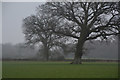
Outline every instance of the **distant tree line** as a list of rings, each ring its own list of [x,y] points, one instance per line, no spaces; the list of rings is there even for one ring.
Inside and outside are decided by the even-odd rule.
[[[0,44],[0,45],[2,48],[2,55],[3,59],[10,59],[8,60],[12,59],[25,60],[46,60],[46,58],[44,56],[44,48],[42,46],[40,47],[31,48],[33,47],[27,47],[22,43],[14,45],[6,43],[7,44]],[[88,42],[85,44],[84,54],[83,55],[83,59],[98,59],[113,60],[118,60],[118,43],[117,39],[112,42],[102,42],[102,43],[98,41],[94,41],[94,43]],[[51,50],[50,49],[49,55],[50,53],[49,60],[65,60],[66,62],[66,58],[68,60],[72,60],[74,58],[75,50],[74,46],[77,44],[75,44],[67,43],[67,44],[62,47],[64,48],[56,47]]]
[[[33,48],[34,47],[27,46],[23,43],[20,43],[15,45],[8,43],[4,44],[1,44],[0,46],[2,46],[2,58],[5,59],[22,59],[20,60],[24,59],[28,59],[41,60],[46,60],[46,57],[44,55],[44,49],[42,45],[41,46],[37,46]],[[67,43],[65,47],[64,45],[64,49],[59,47],[55,47],[50,50],[49,53],[50,54],[49,57],[50,60],[64,60],[65,56],[70,52],[71,52],[72,49],[67,47],[69,47],[69,43],[67,46]]]

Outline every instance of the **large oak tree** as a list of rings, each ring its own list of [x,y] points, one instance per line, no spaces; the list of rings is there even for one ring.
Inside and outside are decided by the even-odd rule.
[[[44,14],[49,13],[51,17],[55,17],[59,20],[58,21],[62,19],[63,22],[61,23],[64,25],[59,26],[55,26],[55,27],[51,29],[54,33],[59,34],[66,36],[68,36],[77,39],[76,51],[75,54],[73,64],[81,64],[81,58],[83,54],[83,47],[86,41],[98,39],[99,40],[105,40],[114,35],[120,34],[119,33],[120,21],[120,17],[119,6],[118,2],[47,2],[47,3],[39,7],[40,11],[42,9]],[[67,26],[63,24],[67,22]]]

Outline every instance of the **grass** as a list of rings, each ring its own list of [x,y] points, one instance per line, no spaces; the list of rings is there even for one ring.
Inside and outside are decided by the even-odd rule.
[[[0,80],[2,77],[2,61],[0,61]]]
[[[41,62],[35,61],[37,62],[33,61],[4,61],[3,64],[3,68],[2,77],[5,78],[118,78],[118,64],[114,62],[93,62],[93,63],[91,62],[87,63],[89,62],[84,62],[84,63],[79,65],[75,64],[69,64],[69,62]]]

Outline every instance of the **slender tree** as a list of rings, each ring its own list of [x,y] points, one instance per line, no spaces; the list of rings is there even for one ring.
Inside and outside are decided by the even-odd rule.
[[[44,14],[48,13],[52,16],[50,17],[55,17],[60,20],[62,19],[62,22],[60,22],[64,25],[56,26],[56,29],[55,27],[51,29],[54,33],[59,34],[66,36],[68,36],[77,39],[77,42],[75,56],[73,61],[72,64],[81,64],[81,58],[83,54],[83,47],[86,41],[93,40],[104,40],[109,39],[112,35],[116,35],[119,34],[120,18],[120,16],[118,2],[47,2],[47,3],[41,6],[39,6],[40,10],[42,9]],[[63,24],[65,24],[67,21],[67,26]]]

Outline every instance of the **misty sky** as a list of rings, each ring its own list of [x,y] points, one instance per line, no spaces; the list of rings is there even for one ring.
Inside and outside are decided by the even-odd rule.
[[[24,34],[22,32],[22,20],[28,16],[32,15],[30,14],[35,14],[36,12],[36,7],[39,7],[37,6],[44,3],[41,2],[3,2],[2,5],[2,43],[10,43],[14,44],[24,42]]]
[[[1,25],[2,21],[2,12],[1,14],[2,10],[2,3],[0,1],[0,43],[2,43],[2,33],[1,35],[2,31],[2,23]],[[2,46],[0,46],[0,59],[2,59]],[[1,70],[2,66],[0,64],[0,74],[3,72],[1,71],[2,69]],[[0,78],[2,77],[1,75]]]

